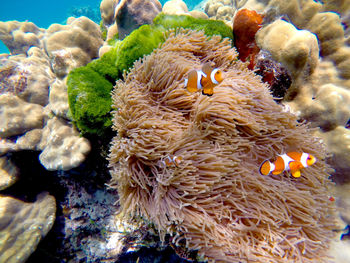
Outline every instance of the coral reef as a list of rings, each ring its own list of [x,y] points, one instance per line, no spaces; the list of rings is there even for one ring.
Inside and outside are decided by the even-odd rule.
[[[44,30],[37,27],[34,23],[30,22],[21,22],[15,21],[1,22],[0,20],[0,39],[8,48],[11,54],[15,54],[26,53],[30,47],[34,47],[33,46],[41,48],[42,44],[40,40],[44,34]]]
[[[131,33],[135,29],[136,29],[142,25],[147,24],[151,24],[153,20],[156,16],[162,10],[162,6],[158,0],[120,0],[114,11],[115,18],[118,29],[119,38],[123,39],[123,38]]]
[[[99,26],[86,17],[76,18],[70,18],[67,25],[52,24],[48,30],[39,29],[35,32],[35,25],[31,23],[21,24],[11,21],[0,24],[5,28],[8,35],[13,34],[13,38],[8,37],[7,44],[9,48],[16,46],[16,51],[22,54],[14,55],[0,55],[0,102],[1,106],[0,137],[1,155],[11,152],[30,150],[42,151],[39,159],[46,168],[52,170],[62,169],[66,170],[81,165],[90,149],[89,142],[83,138],[79,138],[79,134],[67,120],[70,119],[65,75],[74,68],[85,65],[98,55],[98,51],[103,41],[101,37]],[[28,49],[27,42],[17,41],[15,37],[17,30],[37,33],[38,44]],[[9,30],[17,27],[21,29]]]
[[[123,72],[128,71],[135,61],[145,55],[149,54],[161,44],[165,40],[164,35],[167,29],[188,28],[195,30],[204,30],[205,34],[209,36],[218,35],[232,39],[232,30],[221,21],[217,21],[194,18],[190,16],[181,16],[160,14],[154,19],[154,23],[150,25],[144,25],[134,31],[121,41],[116,42],[115,46],[108,51],[99,59],[93,61],[86,66],[71,71],[67,79],[69,103],[72,115],[80,131],[84,134],[97,135],[101,137],[108,132],[111,125],[110,107],[111,103],[110,92],[115,81],[122,77]]]
[[[162,10],[162,11],[164,14],[173,15],[182,15],[186,14],[189,15],[189,12],[187,6],[185,2],[181,0],[171,0],[164,3]]]
[[[208,15],[201,10],[195,10],[189,11],[188,5],[191,6],[191,3],[187,3],[187,5],[184,1],[180,0],[169,0],[163,5],[162,12],[163,14],[172,15],[184,15],[191,16],[195,18],[197,18],[208,19]]]
[[[72,71],[69,75],[67,81],[70,110],[78,128],[84,134],[95,134],[102,136],[111,125],[111,117],[110,113],[111,109],[111,100],[110,93],[114,85],[88,66],[86,66]]]
[[[41,164],[48,170],[68,170],[78,166],[80,164],[85,160],[85,156],[90,152],[90,145],[87,140],[79,136],[79,134],[76,130],[63,120],[61,120],[55,117],[49,120],[48,120],[46,125],[42,131],[42,138],[37,146],[42,152],[39,157]]]
[[[114,128],[118,133],[113,140],[109,156],[112,178],[111,185],[118,190],[122,216],[126,219],[131,218],[152,222],[163,239],[168,233],[177,251],[196,250],[200,259],[223,262],[328,262],[327,249],[333,234],[333,205],[328,199],[328,188],[330,184],[328,177],[329,168],[324,162],[325,150],[319,140],[312,136],[312,131],[307,126],[297,122],[297,117],[274,102],[266,85],[261,82],[260,78],[246,68],[247,64],[237,61],[237,55],[229,40],[216,36],[209,38],[202,32],[187,31],[171,34],[160,48],[136,62],[124,81],[117,81],[113,94]],[[275,177],[260,175],[258,169],[262,161],[291,150],[297,150],[313,154],[319,160],[315,165],[303,170],[303,176],[297,180],[288,174]],[[184,88],[184,79],[190,70],[198,68],[208,61],[223,71],[224,81],[215,87],[213,97],[188,93]],[[163,167],[160,161],[173,156],[182,156],[181,164]]]
[[[285,65],[294,79],[298,78],[300,74],[309,74],[313,72],[318,62],[318,56],[319,50],[317,38],[315,35],[306,30],[299,30],[289,23],[282,20],[277,20],[257,32],[256,39],[257,44],[265,50],[268,50],[271,54],[273,59]],[[283,31],[283,35],[279,34]]]
[[[82,185],[77,182],[73,182],[66,179],[62,182],[69,190],[64,201],[61,205],[63,210],[64,221],[65,221],[63,233],[64,233],[66,242],[70,244],[69,251],[77,254],[74,261],[82,260],[89,262],[97,262],[102,259],[105,262],[114,262],[117,257],[121,252],[122,242],[112,237],[120,230],[114,222],[116,207],[112,205],[117,201],[117,195],[111,191],[107,191],[104,189],[87,189]],[[116,249],[119,241],[120,245],[120,250]]]
[[[259,51],[259,49],[255,41],[255,37],[256,33],[261,27],[263,19],[262,15],[261,15],[254,11],[243,9],[238,11],[234,19],[233,26],[233,30],[235,46],[239,54],[239,59],[243,62],[250,58],[250,64],[248,67],[249,69],[253,69],[255,64],[255,57]]]
[[[0,157],[0,190],[6,189],[7,188],[14,184],[18,179],[19,172],[17,167],[6,157]]]
[[[234,11],[233,5],[234,7],[234,1],[230,0],[210,0],[206,2],[205,7],[205,12],[208,16],[209,18],[217,20],[221,20],[226,21],[224,22],[232,27],[232,18],[234,14],[235,9]]]
[[[98,7],[84,6],[74,6],[69,9],[68,14],[69,17],[79,17],[84,16],[90,19],[96,23],[98,24],[99,23],[101,19],[100,15],[100,11]]]
[[[39,194],[35,203],[26,203],[19,200],[1,195],[0,200],[0,262],[17,263],[24,263],[29,256],[36,248],[40,240],[46,235],[53,225],[55,218],[56,205],[54,197],[51,196],[46,193]]]
[[[37,128],[41,128],[43,124],[44,114],[41,106],[37,104],[28,103],[13,95],[5,93],[0,95],[0,106],[2,110],[0,114],[0,128],[1,126],[0,135],[3,138],[5,138],[13,136],[24,133],[30,130]]]
[[[108,27],[107,40],[112,39],[117,34],[120,39],[122,39],[132,32],[135,29],[145,24],[150,24],[156,15],[162,10],[162,6],[158,0],[149,0],[145,1],[135,0],[102,0],[100,6],[101,16],[104,25]]]
[[[85,17],[81,17],[79,18],[69,18],[67,21],[67,25],[53,24],[46,30],[46,37],[44,41],[45,49],[49,56],[53,71],[57,76],[61,77],[66,75],[74,68],[84,66],[94,58],[98,58],[98,51],[103,42],[99,26],[89,19]]]

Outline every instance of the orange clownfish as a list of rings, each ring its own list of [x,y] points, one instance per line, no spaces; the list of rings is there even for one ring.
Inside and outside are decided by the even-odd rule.
[[[174,157],[167,156],[166,158],[160,161],[160,165],[163,167],[167,167],[175,165],[176,166],[177,166],[182,162],[183,158],[180,156],[172,156]]]
[[[196,92],[201,90],[203,94],[209,96],[213,95],[213,90],[214,86],[218,85],[223,80],[222,71],[216,68],[212,68],[209,62],[208,62],[203,65],[203,66],[201,70],[192,70],[188,73],[188,77],[185,81],[184,86],[189,92]]]
[[[316,162],[316,158],[310,154],[306,153],[294,152],[289,152],[289,153],[278,155],[275,161],[271,162],[268,160],[263,161],[259,169],[260,173],[263,175],[267,175],[271,173],[277,175],[285,171],[290,171],[293,177],[300,177],[301,175],[300,170],[313,164]]]

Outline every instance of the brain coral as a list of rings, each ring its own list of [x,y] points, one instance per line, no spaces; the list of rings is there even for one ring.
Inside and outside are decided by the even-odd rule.
[[[314,138],[306,125],[298,123],[296,116],[283,110],[282,106],[275,103],[267,88],[255,74],[246,68],[247,64],[237,61],[237,53],[231,46],[231,42],[218,36],[207,37],[201,32],[173,32],[159,49],[135,63],[133,68],[123,81],[119,79],[113,92],[114,114],[114,128],[119,134],[113,139],[109,158],[112,177],[112,183],[118,190],[122,214],[126,218],[141,218],[147,222],[152,222],[163,239],[166,234],[171,234],[174,245],[192,250],[197,250],[201,259],[220,262],[327,262],[328,241],[332,238],[333,217],[333,209],[327,196],[328,186],[328,168],[324,162],[325,152],[318,139]],[[291,150],[298,150],[314,154],[318,160],[316,164],[302,171],[302,177],[297,179],[287,174],[275,177],[260,175],[258,170],[261,161]],[[215,88],[212,98],[199,93],[191,94],[184,89],[184,79],[190,70],[200,68],[202,64],[209,61],[224,71],[225,80]],[[167,157],[180,156],[184,159],[178,166],[163,166],[160,161]]]

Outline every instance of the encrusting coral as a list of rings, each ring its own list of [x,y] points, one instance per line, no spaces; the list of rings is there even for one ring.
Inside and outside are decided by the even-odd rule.
[[[328,175],[329,170],[324,161],[325,151],[318,139],[313,137],[308,126],[297,122],[297,117],[274,102],[267,88],[255,74],[247,69],[247,64],[239,61],[230,41],[219,36],[207,37],[201,32],[187,31],[171,33],[159,49],[135,63],[133,68],[123,81],[118,81],[113,92],[114,114],[114,128],[119,134],[113,139],[109,157],[112,179],[111,185],[117,188],[120,200],[121,214],[126,218],[141,218],[147,222],[152,222],[163,238],[170,233],[173,244],[182,249],[197,250],[200,259],[219,262],[328,262],[327,250],[333,227],[332,205],[327,196],[329,184]],[[262,161],[292,150],[304,151],[313,155],[319,160],[315,165],[302,170],[302,177],[296,179],[285,173],[279,177],[259,175],[259,166]],[[223,71],[224,79],[214,90],[214,95],[210,97],[198,93],[190,94],[184,88],[184,80],[191,69],[198,69],[208,61]],[[178,165],[162,166],[162,159],[178,156],[183,159]]]

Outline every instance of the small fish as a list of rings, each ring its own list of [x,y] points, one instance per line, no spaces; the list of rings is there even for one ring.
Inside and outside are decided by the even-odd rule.
[[[172,156],[174,157],[167,156],[167,157],[160,161],[160,165],[164,167],[166,167],[173,166],[173,165],[177,166],[182,162],[183,158],[180,156]]]
[[[277,175],[285,171],[290,171],[293,177],[301,177],[300,169],[310,166],[316,162],[316,158],[310,154],[306,153],[294,152],[289,152],[289,153],[278,155],[275,161],[271,162],[268,160],[263,161],[259,169],[259,170],[262,175],[267,175],[271,173]]]
[[[204,64],[201,70],[192,70],[188,73],[188,77],[185,81],[184,86],[189,92],[196,92],[201,90],[203,95],[212,96],[213,94],[213,88],[217,85],[223,80],[222,71],[217,68],[212,68],[209,62]]]
[[[336,199],[332,196],[328,196],[329,201],[334,202],[335,200]]]

